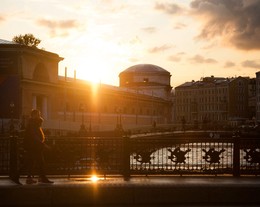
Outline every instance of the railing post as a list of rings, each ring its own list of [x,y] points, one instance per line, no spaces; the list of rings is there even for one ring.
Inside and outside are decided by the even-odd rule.
[[[124,136],[126,137],[122,137],[123,141],[123,173],[124,179],[125,181],[129,181],[130,179],[130,140],[128,136]]]
[[[9,163],[9,173],[10,179],[14,182],[18,184],[22,184],[19,181],[18,163],[17,158],[17,137],[12,135],[10,137],[10,143],[9,158],[10,156]]]
[[[233,151],[233,176],[238,177],[240,176],[240,139],[239,135],[235,135],[233,138],[234,143],[233,148],[234,146]]]

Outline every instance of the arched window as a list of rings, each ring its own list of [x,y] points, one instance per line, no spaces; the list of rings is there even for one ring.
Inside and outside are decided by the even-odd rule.
[[[42,63],[38,63],[35,68],[34,71],[33,75],[33,79],[38,81],[49,82],[49,75],[47,70],[44,64]]]

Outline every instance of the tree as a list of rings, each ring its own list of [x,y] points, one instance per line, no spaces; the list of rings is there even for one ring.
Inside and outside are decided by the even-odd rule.
[[[26,35],[22,35],[14,36],[12,40],[17,43],[20,44],[32,47],[37,48],[38,45],[40,44],[41,40],[33,36],[35,35],[32,34],[24,34]]]

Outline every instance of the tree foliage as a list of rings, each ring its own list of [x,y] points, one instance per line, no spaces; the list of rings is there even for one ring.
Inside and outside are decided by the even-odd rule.
[[[22,35],[14,36],[12,40],[17,43],[20,44],[32,47],[37,48],[38,45],[40,44],[41,40],[33,36],[35,35],[32,34],[24,34],[26,35]]]

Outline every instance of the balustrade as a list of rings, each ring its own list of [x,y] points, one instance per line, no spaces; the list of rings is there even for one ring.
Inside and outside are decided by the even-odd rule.
[[[118,137],[47,137],[47,144],[51,147],[45,154],[48,174],[55,175],[85,175],[94,173],[107,175],[110,174],[119,174],[123,175],[125,179],[129,179],[131,175],[138,175],[143,174],[147,175],[162,174],[173,174],[177,175],[190,174],[199,174],[204,175],[212,174],[216,175],[221,174],[229,174],[234,176],[247,175],[260,175],[260,139],[255,138],[225,137],[205,137],[187,136],[165,135],[158,133],[153,136]],[[22,143],[22,137],[0,137],[0,175],[9,175],[13,177],[26,174],[26,170],[24,166],[24,159],[25,153]]]

